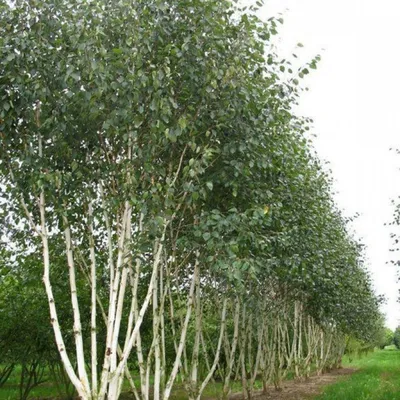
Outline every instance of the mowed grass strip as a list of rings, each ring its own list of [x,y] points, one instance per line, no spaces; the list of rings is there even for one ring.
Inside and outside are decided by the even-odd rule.
[[[346,367],[350,366],[359,369],[346,380],[342,380],[332,385],[326,387],[321,395],[317,396],[315,400],[400,400],[400,351],[394,350],[380,350],[360,359],[356,359],[351,363],[346,363]]]

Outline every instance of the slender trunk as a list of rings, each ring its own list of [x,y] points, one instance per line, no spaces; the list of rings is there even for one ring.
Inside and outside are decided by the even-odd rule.
[[[110,375],[110,366],[112,354],[113,331],[117,306],[117,296],[118,292],[120,271],[122,263],[125,243],[126,226],[130,210],[129,205],[126,201],[122,220],[120,225],[122,225],[119,240],[118,256],[117,260],[116,271],[115,270],[113,285],[110,289],[111,292],[110,297],[110,301],[108,313],[107,333],[106,342],[106,351],[103,363],[103,370],[102,372],[100,389],[98,398],[100,400],[104,399],[109,381]]]
[[[181,361],[182,353],[183,353],[186,341],[186,336],[189,323],[193,306],[194,300],[194,294],[195,284],[197,277],[199,273],[199,269],[198,260],[196,259],[193,277],[188,297],[186,315],[184,323],[182,329],[179,343],[175,360],[170,376],[168,380],[164,391],[163,400],[168,400],[170,396],[173,384],[175,380]]]
[[[95,399],[97,395],[97,343],[96,319],[97,311],[96,307],[97,301],[96,269],[95,246],[93,232],[93,211],[92,202],[89,202],[88,208],[89,220],[89,238],[90,248],[91,270],[91,367],[92,389],[92,395]]]
[[[318,366],[317,371],[317,375],[321,375],[321,374],[323,370],[324,351],[324,333],[322,329],[320,329],[320,352]]]
[[[302,307],[301,303],[299,303],[298,308],[298,335],[297,356],[297,378],[301,378],[303,373],[302,370],[303,361],[302,352]]]
[[[102,199],[103,213],[107,231],[107,236],[108,258],[108,264],[109,272],[110,288],[112,288],[114,283],[114,270],[113,249],[112,234],[111,225],[109,217],[106,206],[103,186],[101,182],[99,186],[100,188],[100,194]],[[109,299],[111,305],[111,301],[112,291],[110,289]]]
[[[257,338],[258,339],[257,350],[253,372],[253,373],[250,384],[252,390],[254,389],[254,385],[259,371],[259,367],[261,362],[262,346],[262,340],[264,329],[265,321],[262,319]]]
[[[273,329],[274,331],[274,335],[272,343],[273,349],[273,368],[274,384],[276,389],[280,389],[281,387],[281,381],[280,366],[279,353],[280,349],[279,342],[280,338],[279,337],[279,319],[277,319],[277,323]]]
[[[150,300],[152,296],[157,273],[161,260],[161,255],[163,250],[165,234],[167,223],[165,223],[164,230],[161,239],[156,241],[156,252],[153,263],[153,269],[147,293],[141,308],[134,328],[128,342],[125,350],[121,356],[120,361],[110,381],[108,399],[111,400],[115,400],[117,394],[119,390],[119,378],[125,367],[131,350],[137,339],[140,328],[145,314],[148,308]]]
[[[152,365],[151,363],[153,356],[155,343],[155,339],[153,336],[153,340],[151,345],[147,356],[146,369],[146,375],[145,380],[146,378],[145,386],[147,390],[147,394],[145,395],[149,396],[150,385],[150,381],[151,369]]]
[[[243,398],[244,400],[248,398],[247,382],[246,369],[246,342],[247,336],[246,321],[247,319],[246,306],[244,303],[242,311],[242,318],[241,341],[240,339],[241,354],[239,364],[240,365],[241,373],[242,386]]]
[[[44,282],[49,304],[51,321],[52,324],[56,342],[59,353],[67,374],[72,383],[83,400],[89,399],[90,395],[87,390],[87,389],[76,375],[67,353],[58,320],[56,308],[50,280],[50,272],[49,251],[47,233],[42,227],[42,232],[45,232],[42,237],[44,268],[43,282]],[[41,195],[41,203],[45,199]]]
[[[246,329],[247,331],[246,335],[248,339],[248,343],[247,352],[248,354],[246,366],[247,365],[246,381],[247,379],[247,394],[249,399],[251,399],[253,394],[252,379],[252,372],[254,365],[253,342],[253,315],[251,311],[248,320]]]
[[[200,288],[200,273],[198,273],[196,278],[195,287],[195,335],[193,349],[192,353],[191,370],[189,385],[189,398],[193,399],[197,397],[198,381],[199,352],[200,350],[200,341],[202,325],[202,320]]]
[[[203,333],[202,331],[200,339],[201,343],[201,347],[204,359],[206,365],[207,371],[211,371],[211,367],[208,354],[206,345]],[[214,379],[212,376],[211,379],[214,383]]]
[[[213,363],[211,369],[199,388],[196,400],[200,400],[203,392],[213,375],[218,364],[220,354],[226,325],[226,315],[227,299],[225,298],[223,302],[223,305],[221,319],[221,325],[219,338],[215,355]]]
[[[153,396],[153,400],[160,400],[160,393],[161,371],[161,358],[160,347],[159,324],[160,324],[158,302],[158,276],[156,276],[155,282],[153,290],[153,319],[154,353],[155,360],[154,371],[154,381]]]
[[[129,265],[129,253],[127,249],[127,244],[129,247],[131,235],[131,209],[128,203],[126,206],[128,208],[127,219],[125,226],[125,242],[122,242],[122,247],[121,252],[123,255],[123,262],[118,264],[122,270],[119,287],[117,304],[113,329],[111,345],[110,370],[112,375],[116,369],[117,365],[117,351],[118,341],[125,295],[126,287],[128,279]],[[116,275],[120,275],[118,271]],[[116,278],[117,283],[119,278]]]
[[[328,361],[329,356],[330,358],[331,353],[331,349],[333,338],[333,331],[331,331],[328,337],[328,340],[327,345],[325,350],[325,354],[323,360],[323,370],[327,369],[328,368],[331,368],[331,364],[327,367]],[[328,329],[327,332],[329,333]]]
[[[68,220],[64,215],[63,219],[65,227],[64,231],[66,247],[66,251],[69,270],[71,297],[72,308],[73,312],[74,326],[73,328],[74,332],[76,349],[76,353],[79,377],[86,389],[90,391],[89,387],[90,387],[85,365],[85,361],[83,345],[82,330],[81,321],[78,298],[77,296],[76,277],[75,265],[74,260],[72,246],[71,232]]]
[[[39,202],[39,207],[41,226],[41,230],[40,234],[42,242],[44,267],[43,280],[49,304],[51,322],[53,327],[57,347],[64,367],[69,378],[76,389],[79,395],[83,400],[90,399],[90,391],[88,391],[83,382],[81,382],[75,372],[67,353],[58,320],[54,297],[50,280],[50,265],[48,237],[45,208],[45,198],[44,189],[41,190]],[[42,148],[42,140],[39,136],[39,156],[43,157]],[[27,213],[26,206],[25,209]]]
[[[239,331],[240,307],[240,302],[236,297],[236,301],[234,315],[234,331],[233,335],[232,344],[229,357],[227,370],[225,375],[223,391],[223,398],[225,399],[229,397],[230,391],[230,385],[231,375],[233,370],[237,345],[238,341]]]
[[[164,287],[164,268],[160,268],[160,292],[162,295],[162,299],[161,301],[159,314],[160,316],[160,341],[161,363],[161,370],[160,377],[161,383],[160,381],[161,392],[163,392],[165,388],[166,358],[165,332],[164,312],[165,300],[168,291]]]
[[[296,378],[299,376],[298,355],[297,347],[298,343],[298,303],[296,300],[294,303],[294,330],[293,339],[292,350],[295,367],[295,374]]]
[[[136,352],[138,361],[140,377],[141,387],[141,394],[143,400],[148,400],[149,393],[148,390],[149,389],[146,384],[146,372],[143,353],[141,340],[140,330],[137,335],[136,342]],[[135,323],[139,318],[139,311],[137,293],[138,295],[138,287],[139,279],[141,271],[141,261],[138,257],[136,260],[135,273],[134,275],[132,271],[134,270],[130,269],[130,279],[132,295],[133,312],[133,316]],[[128,343],[128,339],[131,335],[133,329],[129,329],[127,333],[124,349],[125,354],[127,347]],[[139,222],[139,231],[142,231],[143,214],[141,214]]]

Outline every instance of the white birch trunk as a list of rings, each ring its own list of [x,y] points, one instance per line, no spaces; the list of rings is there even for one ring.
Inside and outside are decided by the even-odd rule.
[[[161,358],[160,347],[159,326],[160,320],[159,316],[158,297],[158,276],[156,276],[153,291],[153,320],[154,354],[155,359],[154,368],[154,381],[153,396],[153,400],[160,400],[160,394],[161,372]]]
[[[228,362],[228,366],[224,381],[223,394],[224,399],[228,398],[230,391],[230,385],[231,375],[233,370],[238,339],[239,333],[240,308],[240,303],[237,298],[235,303],[234,320],[234,330],[232,342]]]
[[[124,248],[125,242],[126,226],[129,213],[129,204],[125,203],[124,214],[121,223],[122,226],[119,241],[118,256],[113,285],[110,289],[111,290],[108,314],[106,348],[103,364],[103,369],[101,379],[99,395],[98,396],[99,400],[104,399],[109,381],[110,373],[110,366],[112,353],[113,333],[117,303],[117,296],[118,292],[120,271],[123,258]]]
[[[64,367],[69,378],[76,389],[80,397],[84,400],[90,399],[90,391],[88,392],[87,388],[79,379],[75,372],[68,356],[66,350],[60,327],[58,320],[56,308],[50,280],[50,267],[49,252],[47,231],[45,219],[45,206],[44,193],[42,192],[40,196],[40,203],[39,203],[41,218],[41,232],[43,252],[44,269],[43,282],[44,282],[49,304],[51,321],[58,350]]]
[[[179,344],[177,348],[177,352],[173,367],[169,378],[166,385],[163,396],[163,400],[168,400],[171,394],[172,387],[178,372],[179,368],[181,364],[181,360],[182,354],[184,350],[186,340],[186,336],[189,323],[193,306],[194,298],[194,292],[196,279],[199,272],[198,269],[199,268],[197,260],[196,261],[192,281],[190,289],[188,296],[186,316],[181,332],[180,340]]]
[[[79,304],[77,296],[76,277],[74,260],[72,246],[71,232],[68,219],[64,215],[63,219],[65,226],[64,233],[65,237],[66,249],[69,271],[70,282],[71,298],[74,322],[74,327],[73,327],[75,339],[78,370],[79,377],[86,390],[90,392],[90,386],[86,370],[82,336],[81,317],[80,318]]]
[[[226,327],[226,317],[227,299],[225,298],[223,302],[223,305],[221,319],[221,324],[220,333],[214,359],[212,366],[209,371],[209,372],[199,388],[196,400],[200,400],[203,392],[206,387],[213,376],[214,373],[219,361],[222,344],[225,331]]]
[[[41,229],[39,233],[42,241],[44,270],[43,279],[49,304],[50,316],[56,343],[63,365],[68,376],[73,385],[76,389],[80,397],[84,400],[90,399],[90,392],[80,380],[76,374],[67,353],[58,319],[56,307],[50,279],[50,263],[47,226],[46,222],[45,201],[45,196],[44,191],[42,188],[40,195],[38,206],[39,206],[40,222]],[[22,197],[21,199],[22,204],[32,228],[34,231],[39,232],[38,231],[26,206]],[[39,157],[43,157],[42,142],[41,136],[39,134]],[[39,124],[39,116],[37,119]]]
[[[89,202],[88,206],[89,222],[89,238],[90,248],[91,270],[91,361],[92,395],[94,399],[97,397],[97,341],[96,321],[97,311],[96,306],[97,302],[96,267],[95,248],[93,228],[93,211],[92,202]]]
[[[197,397],[198,375],[199,355],[200,349],[200,339],[202,326],[201,325],[202,321],[200,290],[200,273],[198,273],[196,278],[195,287],[195,297],[194,295],[195,303],[195,336],[192,354],[191,369],[189,380],[189,398],[193,399]]]
[[[164,231],[161,239],[156,241],[158,243],[155,247],[157,250],[154,258],[152,275],[150,281],[147,294],[144,300],[137,319],[135,325],[124,352],[121,356],[120,361],[110,380],[108,396],[108,400],[115,400],[116,396],[120,389],[119,386],[120,379],[119,378],[124,369],[131,350],[136,341],[144,316],[147,310],[152,296],[158,269],[161,261],[161,256],[164,244],[165,233],[167,226],[165,222]]]
[[[165,390],[165,382],[166,360],[166,356],[165,333],[164,309],[167,292],[166,288],[164,288],[164,268],[160,268],[160,292],[162,296],[159,313],[160,317],[160,340],[161,362],[161,377],[160,375],[161,383],[161,391]]]
[[[102,201],[103,210],[103,214],[105,222],[107,233],[108,260],[109,275],[110,283],[110,288],[114,287],[113,286],[114,280],[114,271],[113,248],[113,244],[112,235],[111,224],[107,210],[104,193],[103,185],[100,181],[99,189],[100,187],[100,193]],[[112,291],[110,291],[109,298],[111,304],[111,299]]]

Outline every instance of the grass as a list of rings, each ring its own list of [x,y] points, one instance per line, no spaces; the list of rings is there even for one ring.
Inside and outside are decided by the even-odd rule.
[[[400,351],[394,350],[381,350],[373,353],[363,358],[354,360],[352,363],[347,363],[343,366],[356,368],[359,370],[347,379],[326,387],[321,395],[317,396],[314,400],[393,400],[400,399]]]
[[[46,384],[43,384],[33,389],[30,393],[29,398],[36,399],[50,398],[59,395],[55,388],[51,385],[47,386],[43,386]],[[19,398],[19,391],[18,387],[8,386],[8,385],[0,389],[0,400],[15,400]]]
[[[17,366],[4,386],[0,388],[0,400],[14,400],[19,398],[19,376],[21,368],[20,366]],[[47,380],[44,383],[34,388],[30,393],[30,398],[47,398],[53,396],[57,396],[58,394],[56,387],[49,381],[50,378],[46,370],[44,378]]]

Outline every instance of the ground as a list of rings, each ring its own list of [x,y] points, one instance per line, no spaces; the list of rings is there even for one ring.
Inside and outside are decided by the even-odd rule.
[[[354,368],[343,368],[325,374],[321,376],[313,376],[306,380],[302,381],[286,381],[282,386],[282,390],[278,391],[272,388],[266,394],[261,392],[256,393],[253,399],[262,400],[296,400],[311,399],[322,392],[322,389],[326,386],[346,377],[356,371]],[[236,394],[232,396],[232,400],[238,400],[242,398],[241,394]]]

